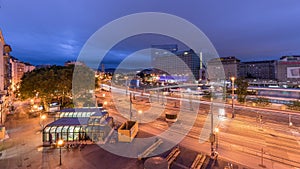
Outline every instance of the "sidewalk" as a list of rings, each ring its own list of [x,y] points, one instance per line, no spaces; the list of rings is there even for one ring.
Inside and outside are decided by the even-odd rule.
[[[9,136],[6,130],[5,135],[5,137],[4,138],[0,140],[1,145],[2,143],[3,142],[8,139],[9,139]],[[0,161],[2,157],[5,156],[6,152],[6,150],[1,150],[0,153]]]
[[[8,136],[7,130],[5,133],[5,137],[2,139],[0,139],[0,142],[5,141],[3,140],[9,139],[9,134]]]

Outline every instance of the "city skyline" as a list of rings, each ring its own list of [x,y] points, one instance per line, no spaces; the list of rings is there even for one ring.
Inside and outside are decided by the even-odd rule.
[[[139,12],[160,12],[172,14],[185,19],[192,23],[205,33],[215,47],[220,57],[231,56],[235,56],[243,61],[270,60],[276,60],[285,55],[299,55],[300,51],[298,47],[300,40],[297,38],[300,33],[300,24],[296,22],[300,19],[300,12],[297,8],[300,4],[298,1],[266,1],[262,2],[258,1],[244,2],[234,1],[226,2],[202,2],[192,1],[188,3],[184,2],[173,2],[169,1],[133,2],[135,1],[121,2],[114,1],[106,2],[92,2],[88,3],[76,2],[66,1],[62,2],[58,1],[42,2],[32,0],[24,2],[1,1],[0,17],[0,27],[3,33],[7,44],[11,45],[12,49],[11,55],[23,61],[32,63],[36,65],[41,64],[56,64],[61,65],[68,60],[76,60],[83,45],[93,33],[106,24],[120,17]],[[109,52],[108,57],[105,59],[106,63],[116,63],[137,50],[149,47],[153,44],[169,44],[174,42],[167,39],[154,39],[140,40],[143,38],[133,38],[132,43],[127,46],[123,44],[128,44],[126,39]]]

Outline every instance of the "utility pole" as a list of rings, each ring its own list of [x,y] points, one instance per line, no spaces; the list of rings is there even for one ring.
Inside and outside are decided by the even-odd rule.
[[[289,126],[292,126],[293,124],[291,120],[291,114],[289,114]]]
[[[157,91],[157,98],[159,104],[159,88]]]
[[[262,147],[261,150],[261,164],[259,164],[260,167],[265,168],[267,167],[263,164],[263,156],[264,152]]]
[[[232,118],[236,117],[235,116],[234,111],[234,85],[235,77],[231,77],[232,83]]]
[[[193,108],[192,100],[191,96],[192,98],[191,94],[192,96],[191,92],[189,98],[190,107],[190,111],[193,111]]]
[[[130,92],[130,122],[132,119],[132,92]]]
[[[0,125],[4,124],[3,123],[3,109],[2,105],[3,103],[1,99],[0,102],[0,109],[1,117],[1,121]]]
[[[214,155],[214,145],[215,139],[213,123],[213,109],[212,111],[213,105],[213,99],[211,96],[211,106],[210,110],[211,118],[211,131],[210,135],[211,149],[211,157],[215,156]]]

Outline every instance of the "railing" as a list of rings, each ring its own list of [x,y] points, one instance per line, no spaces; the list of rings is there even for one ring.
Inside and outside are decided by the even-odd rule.
[[[141,160],[146,157],[156,149],[160,146],[159,145],[163,143],[164,142],[160,139],[158,139],[158,140],[144,151],[140,154],[138,155],[138,159]]]
[[[204,163],[205,159],[206,159],[206,155],[200,154],[198,154],[192,164],[190,168],[193,169],[200,169]]]
[[[167,157],[166,159],[168,162],[169,167],[176,158],[177,158],[180,153],[180,151],[178,147],[176,147],[176,149],[175,147]]]

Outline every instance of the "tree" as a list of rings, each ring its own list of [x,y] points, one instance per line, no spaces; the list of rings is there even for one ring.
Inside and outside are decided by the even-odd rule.
[[[295,102],[294,100],[290,106],[289,104],[289,108],[292,110],[298,110],[299,112],[300,108],[300,101],[299,100],[295,100]]]
[[[268,106],[270,104],[270,100],[268,98],[264,97],[257,97],[257,100],[256,98],[255,103],[257,103],[259,105],[264,106]]]
[[[241,78],[237,78],[236,83],[237,87],[236,91],[237,97],[238,102],[244,103],[246,100],[247,93],[247,89],[249,85],[247,81],[245,79]]]
[[[25,99],[37,97],[40,98],[45,109],[48,110],[49,104],[52,100],[57,99],[63,98],[71,96],[71,90],[73,67],[71,66],[66,67],[60,66],[53,66],[46,68],[36,69],[30,72],[24,74],[24,76],[22,77],[19,91],[21,95],[21,99]]]
[[[75,106],[78,106],[85,105],[85,103],[95,103],[95,101],[92,94],[93,91],[98,84],[97,78],[95,78],[95,74],[94,71],[89,68],[90,67],[80,65],[76,65],[76,66],[74,69],[72,81],[72,95]]]
[[[40,98],[45,109],[48,110],[49,108],[49,104],[52,100],[56,100],[60,101],[61,105],[70,105],[71,98],[73,97],[72,90],[73,85],[74,81],[78,82],[85,82],[84,76],[94,77],[94,72],[90,69],[85,66],[79,66],[85,68],[77,70],[76,80],[73,79],[75,66],[71,65],[69,66],[52,66],[48,68],[44,68],[36,69],[23,75],[19,90],[21,99],[25,99],[37,97]],[[92,84],[88,85],[88,88],[86,88],[86,83],[76,83],[75,87],[77,91],[84,90],[84,91],[91,90],[95,88],[95,79]]]

